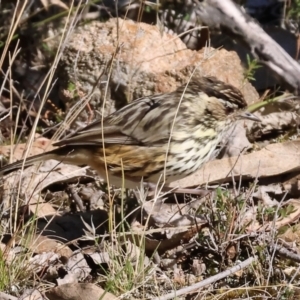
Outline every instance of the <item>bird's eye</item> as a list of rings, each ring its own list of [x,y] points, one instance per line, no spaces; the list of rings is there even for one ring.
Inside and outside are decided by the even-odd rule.
[[[234,111],[234,107],[229,105],[228,103],[225,103],[225,111],[227,115],[233,113]]]
[[[232,107],[226,107],[226,114],[230,114],[234,111]]]

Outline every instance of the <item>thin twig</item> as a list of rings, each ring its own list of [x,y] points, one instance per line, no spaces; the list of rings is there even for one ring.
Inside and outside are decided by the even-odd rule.
[[[246,260],[235,266],[227,270],[216,275],[206,279],[193,285],[186,287],[168,294],[164,295],[160,297],[154,298],[151,300],[164,300],[173,299],[176,297],[189,293],[194,292],[199,289],[205,286],[213,283],[245,268],[258,259],[255,257],[251,257]]]
[[[300,255],[291,251],[290,251],[283,246],[277,244],[271,247],[274,251],[275,252],[282,257],[284,257],[292,260],[299,263],[300,261]]]
[[[80,211],[84,212],[85,211],[85,207],[84,207],[82,199],[80,197],[77,192],[76,192],[74,187],[70,186],[67,189],[67,190],[69,194],[73,199],[80,210]]]

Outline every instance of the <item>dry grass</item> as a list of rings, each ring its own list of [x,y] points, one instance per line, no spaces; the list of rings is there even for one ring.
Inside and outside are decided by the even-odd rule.
[[[248,268],[225,278],[199,291],[198,299],[277,299],[284,300],[298,299],[299,291],[299,267],[297,262],[277,255],[276,247],[278,243],[277,232],[259,232],[251,233],[247,231],[247,224],[242,221],[247,212],[256,205],[250,198],[256,186],[251,186],[246,190],[231,188],[218,188],[210,198],[198,208],[198,213],[206,217],[208,225],[196,235],[192,246],[175,251],[175,258],[181,257],[173,267],[165,268],[157,265],[146,256],[145,244],[140,242],[139,248],[134,242],[127,241],[127,236],[134,236],[134,232],[130,230],[129,220],[133,210],[130,206],[130,197],[123,192],[114,194],[109,188],[105,190],[108,210],[108,234],[97,234],[97,228],[85,223],[85,235],[82,239],[93,241],[106,256],[106,264],[102,264],[92,275],[92,281],[123,299],[135,298],[150,299],[190,284],[188,275],[193,275],[196,282],[219,273],[250,257],[255,256],[259,259]],[[2,203],[1,228],[2,247],[0,253],[0,290],[16,296],[22,295],[26,288],[37,287],[41,290],[46,290],[56,285],[56,278],[44,279],[43,271],[31,268],[31,258],[37,255],[29,248],[36,236],[36,217],[34,213],[24,225],[20,220],[25,220],[27,212],[22,210],[28,204],[30,199],[23,199],[21,193],[21,180],[16,184],[17,192],[11,196],[10,203]],[[21,105],[16,104],[16,98],[22,103],[22,92],[18,90],[14,77],[13,67],[19,56],[22,56],[22,50],[15,38],[19,28],[24,22],[22,18],[30,1],[16,1],[12,13],[12,20],[2,50],[0,65],[2,80],[0,96],[9,95],[10,106],[4,115],[0,115],[1,121],[8,120],[17,127],[12,126],[8,137],[2,137],[5,143],[9,143],[13,155],[15,142],[23,138],[22,131],[17,126],[21,112]],[[36,93],[42,96],[30,132],[26,135],[27,149],[23,157],[27,157],[38,128],[40,117],[56,78],[55,72],[63,53],[64,48],[84,11],[85,3],[81,1],[74,6],[74,2],[71,3],[60,24],[61,36],[51,66]],[[52,138],[56,140],[67,130],[91,98],[89,94],[78,106],[74,107],[61,123]],[[194,262],[204,264],[206,270],[196,276],[192,266]],[[278,212],[261,210],[260,221],[276,216]],[[141,242],[147,236],[156,234],[145,226],[141,235]],[[142,188],[137,197],[141,203],[147,199]],[[172,258],[162,256],[161,260],[167,260]],[[182,272],[180,276],[176,273],[179,268]],[[38,93],[43,86],[43,94]],[[106,91],[105,99],[107,99],[108,85]],[[139,20],[143,12],[139,11]],[[18,107],[15,114],[14,106]],[[111,71],[112,66],[106,66]],[[144,223],[148,224],[149,219]]]

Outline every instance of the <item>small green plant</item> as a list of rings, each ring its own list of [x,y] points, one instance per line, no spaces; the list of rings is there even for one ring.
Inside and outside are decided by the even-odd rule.
[[[0,249],[0,274],[1,272],[0,281],[0,290],[2,291],[6,289],[9,285],[10,280],[9,279],[9,272],[8,274],[9,268],[7,264],[6,265],[6,260],[5,260],[3,252]]]
[[[12,291],[12,287],[17,286],[20,292],[26,286],[28,286],[34,273],[34,269],[30,269],[31,265],[30,265],[29,261],[32,256],[31,250],[23,253],[19,253],[13,257],[13,250],[8,247],[5,251],[0,250],[0,291],[5,291],[10,292]]]
[[[72,82],[68,82],[68,88],[67,88],[69,92],[74,92],[76,89],[76,85]]]
[[[114,244],[113,251],[112,248],[111,243],[107,244],[107,254],[109,255],[108,270],[103,270],[105,274],[105,290],[114,293],[115,295],[119,295],[129,293],[138,288],[142,287],[147,280],[148,274],[151,270],[151,264],[146,265],[145,256],[143,250],[134,244],[130,242],[126,242],[120,243],[118,242]]]
[[[273,221],[276,216],[278,217],[276,218],[285,218],[295,211],[295,209],[293,205],[290,205],[284,206],[279,209],[278,209],[275,207],[268,207],[266,208],[260,205],[258,206],[257,217],[258,220],[262,225],[264,222],[268,222]]]
[[[70,96],[74,98],[79,97],[78,95],[78,91],[75,83],[71,82],[68,82],[68,84],[67,89],[70,94]]]
[[[183,18],[183,20],[188,21],[190,21],[191,17],[191,15],[187,13],[186,13]]]
[[[264,224],[264,222],[268,222],[273,220],[275,218],[276,212],[276,207],[265,207],[260,204],[259,203],[257,210],[257,220],[258,220],[260,224]]]
[[[290,204],[286,206],[280,208],[278,212],[280,218],[285,218],[287,217],[292,213],[296,211],[295,207],[292,205]]]
[[[296,0],[292,1],[288,1],[286,16],[286,19],[292,19],[298,21],[300,18],[300,0]]]
[[[295,290],[293,289],[291,285],[289,286],[288,286],[281,291],[280,295],[278,295],[277,299],[284,300],[289,300],[296,299],[297,297],[295,294]],[[296,296],[296,298],[294,297]]]
[[[247,69],[245,69],[244,74],[244,78],[249,80],[250,81],[255,81],[254,75],[257,69],[259,69],[261,66],[256,59],[252,59],[247,53]]]

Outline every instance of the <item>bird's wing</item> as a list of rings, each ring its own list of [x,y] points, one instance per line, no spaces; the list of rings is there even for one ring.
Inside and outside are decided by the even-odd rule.
[[[121,109],[106,117],[103,121],[98,120],[78,131],[68,138],[60,141],[54,144],[55,146],[72,145],[102,145],[104,140],[105,144],[121,144],[134,145],[161,144],[168,140],[171,126],[173,120],[172,116],[176,113],[176,106],[173,101],[165,101],[168,97],[172,97],[173,93],[162,95],[157,95],[152,97],[137,99]]]

